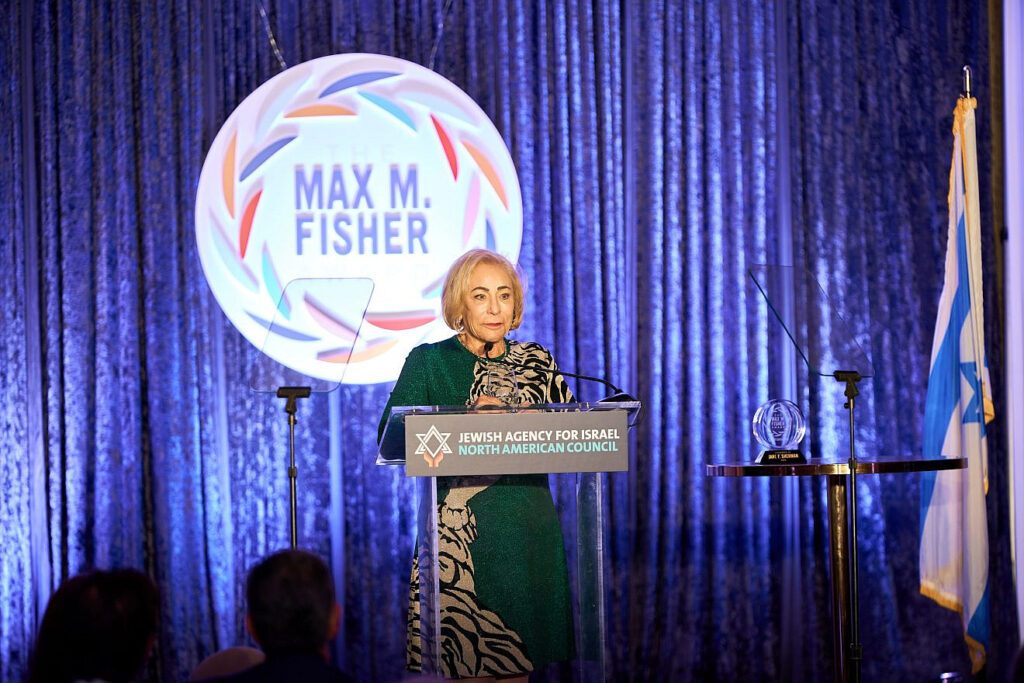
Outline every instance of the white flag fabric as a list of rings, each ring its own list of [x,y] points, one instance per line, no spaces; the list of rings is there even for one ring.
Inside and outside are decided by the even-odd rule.
[[[924,473],[922,480],[920,545],[920,592],[961,615],[974,674],[984,666],[989,639],[989,557],[986,507],[987,479],[986,425],[994,416],[984,341],[980,226],[974,110],[977,106],[974,98],[960,98],[955,111],[953,159],[950,172],[949,217],[945,275],[933,341],[925,413],[923,455],[927,458],[967,458],[967,470]]]

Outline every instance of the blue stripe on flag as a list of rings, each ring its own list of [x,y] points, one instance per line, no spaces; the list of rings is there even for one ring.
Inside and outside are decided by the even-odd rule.
[[[967,626],[967,635],[981,645],[986,646],[989,640],[990,634],[990,625],[989,586],[986,582],[986,586],[982,597],[976,609]]]
[[[942,448],[951,420],[960,402],[960,336],[970,310],[970,290],[969,286],[965,218],[961,211],[957,225],[957,284],[941,345],[930,370],[925,408],[925,416],[923,440],[923,454],[925,458],[943,458]],[[931,503],[937,472],[926,472],[922,478],[922,489],[920,523],[920,533],[923,534],[927,510]]]

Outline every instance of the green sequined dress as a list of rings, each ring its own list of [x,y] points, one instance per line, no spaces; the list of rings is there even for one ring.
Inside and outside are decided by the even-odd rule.
[[[547,474],[438,479],[439,546],[443,676],[450,678],[518,674],[537,669],[550,662],[567,660],[574,656],[572,621],[563,538],[548,483]],[[560,373],[520,369],[499,377],[454,337],[444,341],[418,346],[410,352],[381,419],[381,432],[392,405],[465,405],[473,402],[491,384],[506,381],[506,392],[521,403],[562,403],[574,400]],[[407,665],[412,670],[420,670],[419,605],[419,572],[414,559],[410,593]],[[506,341],[506,354],[498,357],[511,363],[557,369],[549,352],[537,344]]]

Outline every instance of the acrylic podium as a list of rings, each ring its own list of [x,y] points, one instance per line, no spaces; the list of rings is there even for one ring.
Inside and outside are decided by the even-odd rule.
[[[421,657],[424,675],[441,673],[442,644],[441,639],[442,609],[439,593],[439,554],[437,477],[482,478],[492,481],[495,475],[550,473],[573,478],[576,493],[573,509],[558,509],[563,530],[576,530],[574,547],[566,548],[575,632],[576,658],[572,665],[575,681],[606,681],[602,499],[600,473],[628,470],[628,432],[640,408],[640,402],[632,402],[535,405],[517,408],[475,409],[462,406],[421,406],[392,408],[382,437],[377,461],[378,465],[403,465],[406,476],[418,478],[417,547],[420,576]]]

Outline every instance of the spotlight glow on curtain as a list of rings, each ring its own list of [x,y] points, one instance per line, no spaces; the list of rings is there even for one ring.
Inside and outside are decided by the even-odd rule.
[[[704,464],[753,458],[748,420],[769,392],[767,324],[745,282],[745,268],[791,252],[844,306],[877,371],[858,402],[858,447],[877,456],[918,452],[931,327],[941,280],[949,97],[957,90],[961,62],[971,61],[979,84],[989,84],[985,8],[956,2],[941,10],[925,0],[771,3],[681,1],[553,2],[402,0],[394,4],[298,2],[267,4],[270,22],[288,64],[339,52],[378,52],[425,64],[437,43],[435,69],[465,90],[495,122],[515,159],[523,190],[526,317],[519,337],[545,342],[565,369],[614,378],[646,403],[629,474],[607,476],[610,658],[615,680],[822,680],[832,675],[824,481],[708,480]],[[0,490],[0,678],[18,678],[26,665],[39,609],[60,580],[89,566],[136,566],[152,572],[162,589],[161,637],[151,675],[179,681],[210,651],[247,641],[242,625],[244,573],[259,557],[288,544],[286,415],[277,399],[248,390],[251,347],[227,322],[203,281],[193,239],[193,198],[204,153],[230,110],[279,70],[254,2],[24,1],[4,28],[0,64],[8,104],[0,112],[0,216],[0,272],[6,304],[0,316]],[[297,435],[300,543],[331,560],[345,617],[336,660],[363,681],[401,677],[407,583],[413,536],[413,488],[396,472],[373,465],[376,426],[389,386],[349,387],[301,403]],[[865,679],[925,679],[969,666],[956,617],[916,595],[916,477],[860,477],[861,626]],[[800,376],[798,401],[810,408],[809,449],[813,456],[837,456],[847,448],[839,386]],[[1010,660],[1016,630],[1005,524],[992,529],[993,668]],[[992,465],[989,519],[1005,520],[1004,465]],[[792,241],[778,229],[780,204],[791,208]],[[987,170],[990,140],[979,122],[979,165]],[[783,183],[778,141],[789,139],[791,166]],[[1004,436],[992,429],[989,457],[998,464]],[[785,135],[776,93],[788,93]],[[989,348],[995,383],[1001,367],[1000,350]],[[555,486],[559,503],[572,496],[567,483]],[[782,572],[803,589],[785,592]],[[597,389],[581,385],[577,395],[595,399]]]

